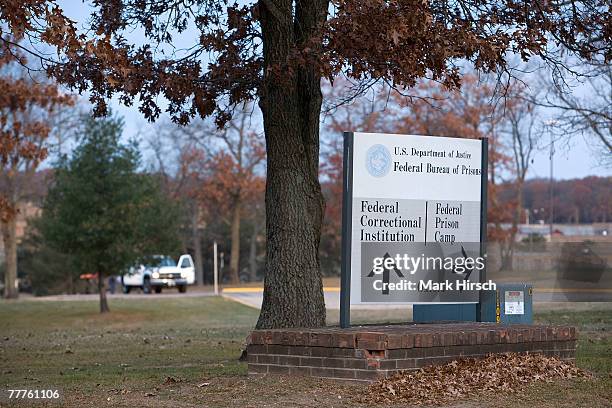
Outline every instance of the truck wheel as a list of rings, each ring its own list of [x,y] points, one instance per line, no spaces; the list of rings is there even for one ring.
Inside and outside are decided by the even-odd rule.
[[[154,289],[156,294],[158,294],[162,292],[162,287],[160,286],[156,286]]]
[[[143,282],[143,286],[142,287],[143,293],[148,294],[152,293],[151,292],[151,289],[150,278],[146,277]]]
[[[122,289],[124,294],[129,294],[131,289],[131,287],[129,286],[123,285]]]
[[[185,293],[187,289],[186,285],[179,285],[178,288],[179,293]]]

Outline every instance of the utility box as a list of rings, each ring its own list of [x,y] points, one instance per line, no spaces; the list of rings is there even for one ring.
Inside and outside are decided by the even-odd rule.
[[[487,322],[494,322],[508,324],[531,324],[533,321],[533,288],[532,284],[522,283],[498,283],[496,291],[482,291],[481,313],[482,321]]]
[[[414,304],[413,309],[413,322],[420,323],[443,321],[471,321],[494,322],[506,324],[529,324],[533,323],[532,300],[533,288],[531,284],[521,283],[498,283],[495,291],[482,291],[481,304]],[[480,310],[480,320],[478,315]]]

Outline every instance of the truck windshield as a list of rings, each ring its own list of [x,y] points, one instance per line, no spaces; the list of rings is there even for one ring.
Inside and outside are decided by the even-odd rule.
[[[176,267],[176,262],[170,257],[164,256],[162,257],[156,257],[152,259],[147,260],[146,264],[144,265],[148,268],[155,267],[153,268],[166,267]]]

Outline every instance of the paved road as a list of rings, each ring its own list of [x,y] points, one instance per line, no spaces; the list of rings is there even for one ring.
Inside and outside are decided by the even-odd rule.
[[[259,288],[228,288],[223,291],[223,296],[255,308],[260,308],[263,300],[263,291]],[[340,293],[339,288],[325,288],[324,291],[325,304],[327,309],[340,309]],[[351,309],[377,310],[400,309],[412,309],[411,305],[392,306],[394,305],[353,305]]]
[[[535,289],[534,294],[534,302],[612,302],[612,289],[567,289],[551,288],[549,289]],[[161,294],[144,294],[138,291],[127,294],[120,293],[108,294],[108,299],[150,299],[169,298],[202,297],[215,296],[210,288],[202,288],[190,287],[186,293],[180,293],[173,289],[164,290]],[[245,288],[227,288],[222,292],[223,296],[233,300],[255,308],[260,308],[263,300],[263,292],[261,288],[249,287]],[[22,293],[19,299],[37,301],[69,301],[98,300],[98,294],[55,295],[51,296],[37,297]],[[324,289],[325,302],[328,309],[339,309],[340,299],[340,292],[338,287],[330,287]],[[401,307],[390,305],[353,305],[351,309],[383,310],[412,308],[403,304]]]
[[[612,289],[596,289],[586,290],[550,288],[551,289],[535,289],[533,301],[537,303],[552,302],[612,302]],[[260,308],[263,300],[263,291],[259,288],[229,288],[223,291],[223,296],[256,308]],[[340,293],[339,288],[325,288],[324,292],[326,305],[327,309],[339,309],[340,299]],[[384,310],[388,309],[411,308],[411,306],[404,306],[399,307],[391,305],[353,305],[350,309]]]

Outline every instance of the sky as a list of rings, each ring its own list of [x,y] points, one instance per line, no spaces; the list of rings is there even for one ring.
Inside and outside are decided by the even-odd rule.
[[[568,140],[561,135],[556,134],[553,139],[562,141],[555,142],[553,159],[553,174],[555,179],[583,178],[591,175],[604,176],[612,176],[612,168],[601,166],[601,150],[597,150],[597,144],[594,136],[587,135],[583,136],[575,136]],[[124,137],[128,138],[137,134],[154,131],[154,125],[148,123],[138,110],[138,105],[127,107],[120,104],[117,100],[113,99],[110,104],[112,110],[125,119]],[[550,174],[550,142],[543,142],[540,150],[535,153],[527,178],[548,178]],[[90,8],[81,2],[70,0],[60,0],[59,4],[64,8],[66,15],[78,22],[79,26],[85,22],[89,15]],[[196,29],[189,29],[180,36],[175,36],[176,43],[192,44],[197,35]],[[135,31],[126,36],[131,40],[142,43],[145,39],[141,32]],[[549,139],[550,135],[546,135],[544,139]]]
[[[606,168],[601,163],[602,148],[597,149],[598,145],[595,140],[595,136],[589,135],[575,135],[570,140],[556,143],[553,158],[553,174],[555,179],[562,179],[581,178],[592,175],[603,176],[612,176],[612,168]],[[550,175],[550,142],[535,155],[529,174],[529,178],[548,178]]]

